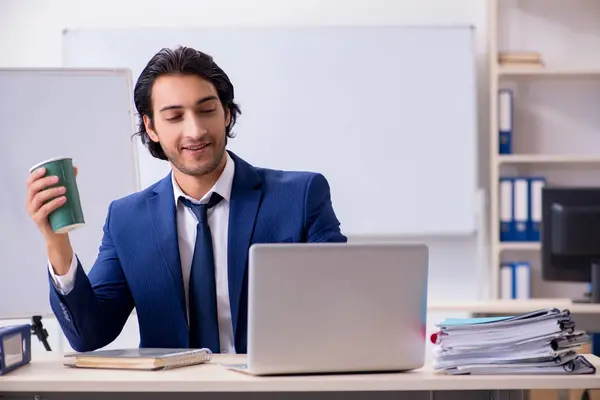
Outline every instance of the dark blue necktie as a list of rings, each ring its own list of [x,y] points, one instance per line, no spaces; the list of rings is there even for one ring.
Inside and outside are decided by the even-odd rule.
[[[196,216],[198,221],[196,241],[193,256],[189,282],[189,304],[190,348],[208,348],[214,353],[220,353],[217,307],[216,284],[212,240],[207,218],[207,210],[220,202],[223,198],[218,194],[214,192],[207,204],[196,204],[185,198],[180,198],[183,202]]]

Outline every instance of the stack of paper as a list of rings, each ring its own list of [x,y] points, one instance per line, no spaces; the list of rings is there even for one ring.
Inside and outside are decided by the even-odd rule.
[[[516,374],[520,373],[547,374],[584,374],[595,373],[595,367],[583,356],[575,352],[585,343],[589,341],[587,333],[575,331],[575,325],[568,310],[546,309],[513,317],[454,319],[447,319],[438,325],[439,331],[430,337],[434,345],[434,369],[443,370],[451,374]]]

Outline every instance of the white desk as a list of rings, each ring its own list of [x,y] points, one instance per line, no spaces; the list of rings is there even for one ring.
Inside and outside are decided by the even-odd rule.
[[[522,398],[523,391],[534,389],[589,389],[600,388],[600,375],[560,376],[452,376],[434,371],[427,367],[413,372],[398,373],[319,375],[264,377],[255,377],[228,370],[219,364],[244,362],[245,356],[214,355],[212,363],[167,371],[131,371],[71,369],[62,365],[62,358],[57,354],[49,353],[40,359],[5,376],[0,376],[0,396],[31,397],[38,395],[42,398],[98,398],[104,395],[112,399],[118,398],[120,394],[128,398],[135,393],[141,398],[190,398],[202,391],[202,398],[222,398],[267,399],[283,397],[320,399],[338,396],[344,399],[364,399],[367,391],[370,397],[397,399],[400,391],[404,398],[431,399],[435,392],[435,399],[450,398],[454,399],[489,398],[493,394],[495,399]],[[600,368],[600,358],[587,356],[593,364]]]

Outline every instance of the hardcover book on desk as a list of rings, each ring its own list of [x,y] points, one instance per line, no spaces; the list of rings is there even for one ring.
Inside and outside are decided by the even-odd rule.
[[[138,348],[132,349],[103,350],[77,353],[72,353],[65,356],[66,360],[64,364],[71,367],[84,368],[119,369],[152,370],[161,370],[194,365],[209,362],[212,358],[212,352],[208,349],[185,349]]]

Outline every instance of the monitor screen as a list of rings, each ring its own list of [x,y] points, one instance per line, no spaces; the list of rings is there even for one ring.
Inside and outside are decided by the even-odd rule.
[[[542,189],[542,218],[541,231],[542,279],[549,281],[580,282],[591,282],[591,265],[596,262],[600,263],[600,188],[592,187],[548,187]]]

